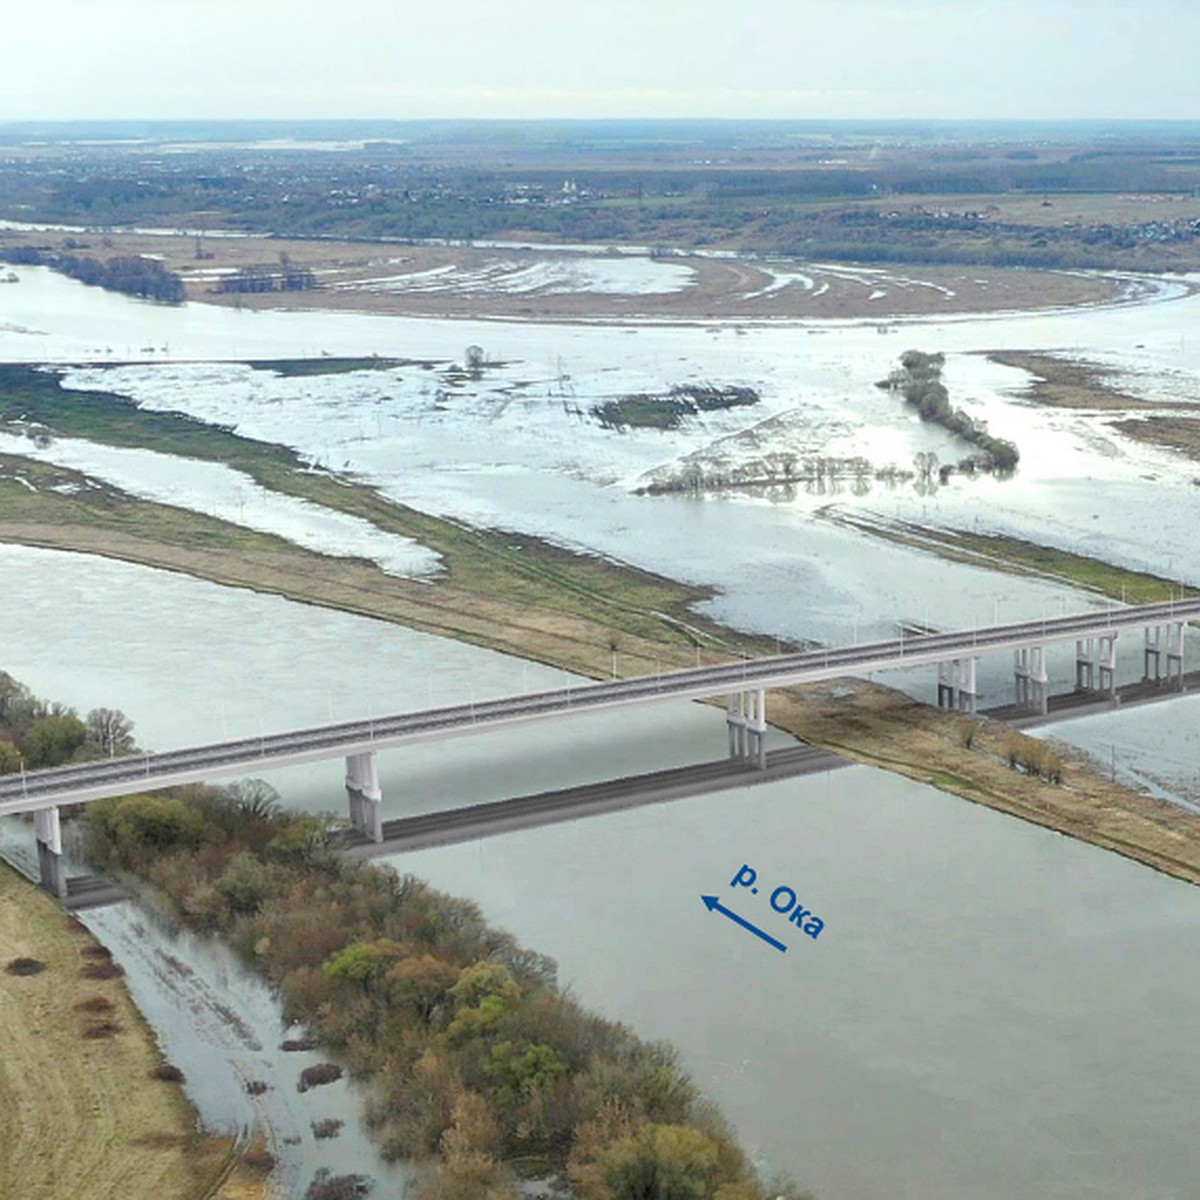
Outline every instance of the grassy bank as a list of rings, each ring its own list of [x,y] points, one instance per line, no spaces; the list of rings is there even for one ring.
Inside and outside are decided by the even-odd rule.
[[[1110,781],[1086,755],[1062,744],[1056,747],[1062,762],[1060,783],[1009,765],[1015,746],[1019,756],[1036,762],[1034,741],[998,722],[977,720],[919,703],[901,692],[859,680],[840,680],[833,683],[773,693],[768,703],[770,719],[812,743],[824,746],[854,760],[897,773],[977,803],[1105,849],[1189,883],[1200,884],[1200,815]]]
[[[502,604],[515,624],[527,624],[533,615],[543,624],[563,617],[598,630],[594,640],[604,653],[573,652],[563,666],[594,669],[609,652],[609,642],[660,643],[680,655],[697,644],[753,650],[765,646],[696,615],[691,606],[712,596],[712,589],[690,586],[596,556],[572,552],[532,537],[504,531],[482,530],[424,513],[387,499],[371,486],[313,468],[287,447],[250,439],[181,414],[143,411],[123,396],[62,388],[56,373],[0,365],[0,424],[117,446],[141,448],[224,464],[247,474],[265,488],[364,519],[381,530],[412,538],[440,554],[444,568],[434,587],[393,578],[373,569],[350,570],[350,588],[412,601],[405,622],[502,649],[514,645],[499,629],[468,626],[455,633],[439,618],[424,624],[418,610],[439,605],[434,593],[452,598],[454,608],[471,607],[468,597]],[[239,547],[237,527],[200,519],[189,523],[197,548],[232,549],[276,556],[286,544],[268,545],[259,534]],[[123,522],[115,509],[93,506],[80,523],[136,539],[150,511],[129,509]],[[363,596],[360,604],[343,595],[335,606],[386,617],[379,601]],[[19,511],[5,504],[2,537],[27,541],[7,513]],[[172,516],[171,546],[180,544],[180,518]],[[535,651],[529,656],[549,662],[557,659]],[[283,594],[304,599],[289,587]],[[276,591],[264,578],[261,587]]]
[[[920,526],[900,521],[827,509],[821,515],[839,524],[878,538],[932,553],[948,560],[1019,575],[1027,575],[1067,584],[1129,603],[1152,603],[1194,596],[1200,593],[1177,582],[1149,573],[1135,571],[1091,557],[1009,536]]]
[[[446,570],[434,583],[397,579],[361,561],[330,558],[190,512],[137,501],[71,473],[20,459],[0,463],[0,539],[101,554],[379,618],[581,672],[597,679],[616,671],[626,676],[774,651],[774,640],[750,639],[694,615],[689,606],[712,594],[615,563],[502,532],[476,530],[393,504],[369,487],[305,468],[286,447],[256,442],[175,414],[144,414],[118,397],[61,391],[53,375],[0,373],[0,420],[21,408],[2,387],[16,379],[44,425],[65,433],[183,453],[240,466],[266,485],[350,512],[417,539],[442,553]],[[1054,787],[1001,771],[956,744],[942,713],[914,702],[897,727],[885,704],[868,722],[844,707],[835,722],[820,700],[790,690],[771,697],[771,722],[797,736],[1031,820],[1027,789]],[[872,522],[827,510],[825,515],[871,534],[983,567],[1062,580],[1130,601],[1169,599],[1172,582],[1016,539]],[[1070,814],[1060,807],[1061,788],[1041,801],[1039,822],[1158,866],[1167,862],[1154,830],[1138,816],[1133,839],[1098,832],[1084,766],[1079,768]],[[1141,796],[1100,786],[1094,791],[1112,811],[1140,813]],[[936,766],[912,730],[923,723],[942,739]],[[862,704],[871,694],[868,684],[855,687]],[[1187,863],[1171,871],[1193,879]],[[986,768],[987,786],[974,782]],[[1200,843],[1200,829],[1185,834]]]
[[[0,1063],[0,1110],[4,1115],[4,1137],[0,1139],[0,1192],[24,1200],[108,1200],[120,1196],[153,1196],[158,1200],[206,1200],[214,1196],[252,1200],[269,1195],[262,1177],[241,1164],[230,1140],[197,1134],[194,1114],[179,1085],[151,1078],[162,1060],[154,1039],[119,977],[86,978],[84,971],[109,975],[107,953],[58,904],[7,866],[0,863],[0,1008],[3,1012]],[[5,968],[20,959],[35,964],[26,975]]]

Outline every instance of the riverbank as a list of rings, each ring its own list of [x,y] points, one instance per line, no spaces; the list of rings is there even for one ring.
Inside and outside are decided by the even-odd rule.
[[[6,1114],[5,1136],[0,1142],[0,1176],[5,1194],[39,1200],[107,1200],[115,1196],[153,1196],[160,1200],[270,1200],[263,1168],[270,1160],[259,1155],[245,1162],[243,1144],[197,1132],[195,1114],[178,1084],[152,1077],[164,1065],[153,1034],[131,1000],[106,951],[54,901],[6,865],[0,864],[0,963],[26,963],[0,973],[0,1003],[3,1009],[3,1053],[0,1057],[0,1110]]]
[[[882,540],[928,552],[944,559],[1012,574],[1028,576],[1069,584],[1124,603],[1154,603],[1197,596],[1197,591],[1160,576],[1124,568],[1093,557],[1027,541],[1009,535],[981,533],[915,524],[872,514],[852,513],[830,504],[818,512],[824,519]]]
[[[441,555],[441,571],[432,579],[413,580],[391,575],[364,560],[335,558],[195,512],[137,499],[73,471],[17,456],[0,459],[0,540],[113,557],[398,623],[577,672],[590,677],[631,676],[773,652],[775,640],[749,637],[695,614],[694,606],[713,592],[510,532],[477,529],[396,504],[367,484],[312,468],[285,446],[254,440],[180,414],[145,411],[119,395],[63,389],[57,373],[0,367],[0,422],[29,433],[84,438],[116,446],[144,448],[220,463],[244,472],[262,487],[364,519],[379,529],[412,538]],[[929,706],[896,707],[891,689],[855,685],[856,704],[830,710],[817,694],[783,691],[769,700],[770,721],[791,734],[1101,845],[1196,882],[1200,875],[1189,857],[1162,843],[1158,810],[1146,811],[1137,793],[1097,787],[1092,802],[1081,765],[1069,804],[1052,787],[1000,770],[957,744],[954,724]],[[1180,593],[1172,582],[1014,538],[922,528],[826,510],[821,514],[868,534],[972,564],[1070,583],[1132,602],[1151,602]],[[1111,809],[1128,813],[1136,832],[1104,830],[1097,816]],[[936,742],[936,754],[916,734],[920,727]]]
[[[97,258],[144,257],[180,277],[188,301],[255,310],[354,312],[401,316],[585,324],[608,320],[684,324],[812,319],[865,320],[1064,308],[1126,302],[1129,280],[1114,276],[979,265],[844,265],[828,261],[840,256],[818,252],[815,262],[793,256],[738,255],[735,251],[642,253],[626,248],[540,245],[534,240],[488,245],[248,236],[205,238],[202,260],[194,237],[177,233],[109,230],[82,238],[57,231],[7,229],[0,233],[0,262],[32,251],[80,253]]]
[[[243,469],[264,486],[350,511],[385,529],[416,537],[442,554],[443,570],[433,581],[396,578],[361,560],[336,559],[196,513],[135,499],[74,472],[15,456],[0,461],[0,540],[113,557],[394,622],[575,671],[590,677],[629,676],[773,651],[774,640],[752,639],[694,615],[690,606],[711,593],[604,560],[497,531],[477,530],[396,505],[368,486],[302,467],[287,448],[256,442],[178,415],[145,413],[115,397],[107,402],[118,418],[108,424],[96,413],[69,395],[59,412],[48,378],[36,391],[38,424],[53,431],[201,456]],[[1084,764],[1077,764],[1066,788],[1035,780],[961,744],[958,719],[911,700],[899,705],[892,690],[855,681],[853,703],[829,707],[828,696],[793,690],[772,694],[767,707],[772,724],[800,738],[1099,845],[1192,882],[1200,882],[1200,859],[1191,857],[1190,845],[1200,846],[1200,826],[1181,814],[1178,826],[1136,792],[1106,784]],[[993,568],[1064,580],[1134,600],[1168,599],[1171,582],[1012,539],[872,525],[862,531]]]

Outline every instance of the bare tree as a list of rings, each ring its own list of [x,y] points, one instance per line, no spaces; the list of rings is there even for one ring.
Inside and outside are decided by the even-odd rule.
[[[129,753],[135,748],[132,734],[133,724],[122,711],[106,708],[92,709],[87,715],[86,725],[89,738],[97,744],[105,756],[112,757]]]

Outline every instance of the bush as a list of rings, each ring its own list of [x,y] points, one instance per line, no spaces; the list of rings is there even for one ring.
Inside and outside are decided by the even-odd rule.
[[[78,1011],[91,1014],[110,1013],[115,1009],[114,1003],[107,997],[100,995],[95,995],[82,999],[73,1006]]]
[[[369,1177],[362,1175],[345,1175],[335,1176],[326,1168],[321,1168],[315,1175],[304,1195],[304,1200],[360,1200],[369,1195],[374,1183]]]
[[[204,835],[204,823],[199,814],[183,801],[169,796],[136,794],[118,798],[96,801],[88,807],[87,820],[109,843],[112,851],[123,865],[129,866],[177,848],[198,846]]]
[[[5,969],[7,974],[24,977],[38,974],[47,968],[45,963],[29,957],[18,957],[9,961]]]
[[[159,1081],[183,1084],[185,1077],[184,1072],[178,1067],[172,1064],[164,1062],[153,1069],[151,1073],[151,1078]]]
[[[118,964],[111,961],[102,961],[87,963],[81,970],[81,976],[88,979],[97,980],[111,980],[124,975],[124,969]]]
[[[121,1032],[122,1027],[116,1022],[112,1020],[104,1020],[87,1024],[82,1031],[82,1037],[91,1040],[100,1040],[110,1038]]]
[[[326,1062],[305,1068],[301,1073],[298,1085],[298,1091],[303,1093],[312,1088],[337,1081],[343,1077],[343,1068],[337,1064]]]
[[[234,856],[215,884],[215,890],[224,897],[233,913],[244,914],[256,912],[261,905],[275,890],[267,866],[246,851],[241,851]]]
[[[87,739],[87,727],[73,714],[46,716],[34,722],[25,735],[24,745],[26,764],[32,768],[52,767],[68,761]]]
[[[302,1052],[311,1051],[316,1048],[317,1044],[315,1039],[307,1038],[302,1039],[286,1039],[281,1043],[280,1050],[287,1052]]]
[[[314,1137],[319,1140],[330,1139],[337,1137],[344,1125],[344,1121],[336,1118],[326,1118],[312,1122],[311,1126]]]
[[[16,773],[22,768],[23,757],[18,749],[11,741],[0,739],[0,775]]]

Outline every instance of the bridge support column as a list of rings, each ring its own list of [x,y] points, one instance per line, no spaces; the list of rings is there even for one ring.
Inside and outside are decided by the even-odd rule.
[[[1077,691],[1091,691],[1095,689],[1096,681],[1095,675],[1096,657],[1094,637],[1076,640],[1075,686]]]
[[[382,796],[378,778],[376,753],[372,751],[346,756],[346,774],[345,783],[348,795],[350,826],[378,844],[383,841],[381,808]]]
[[[974,715],[977,710],[977,670],[978,658],[971,657],[966,659],[956,660],[953,665],[957,676],[958,698],[958,710]]]
[[[1162,680],[1164,666],[1167,685],[1183,690],[1183,662],[1184,622],[1171,622],[1164,625],[1147,626],[1144,631],[1144,680],[1158,683]]]
[[[1045,663],[1045,648],[1041,644],[1027,647],[1022,647],[1014,651],[1015,703],[1019,706],[1025,707],[1044,714],[1048,712],[1048,680]]]
[[[1158,682],[1161,676],[1162,625],[1145,626],[1144,633],[1143,662],[1143,680]],[[1153,665],[1153,675],[1151,675],[1151,665]]]
[[[1115,700],[1116,694],[1116,648],[1117,632],[1112,633],[1100,635],[1098,639],[1099,653],[1098,676],[1098,690],[1102,692],[1107,691]]]
[[[55,806],[33,812],[41,887],[62,900],[67,897],[67,886],[62,851],[59,809]]]
[[[938,707],[975,714],[977,707],[977,657],[964,658],[938,663]]]
[[[727,697],[727,726],[729,742],[729,758],[738,758],[744,756],[744,750],[746,730],[746,719],[743,709],[745,693],[730,693]]]
[[[729,752],[731,758],[749,760],[761,770],[766,767],[766,745],[765,690],[730,693],[727,697],[727,724],[729,736]]]
[[[1184,642],[1185,622],[1172,622],[1166,626],[1167,635],[1166,642],[1166,673],[1168,686],[1177,686],[1179,691],[1184,691]]]

